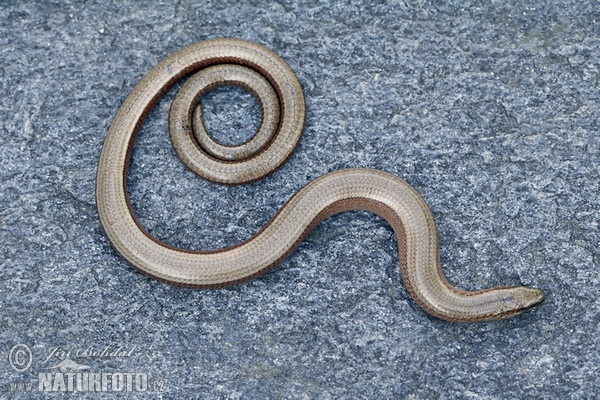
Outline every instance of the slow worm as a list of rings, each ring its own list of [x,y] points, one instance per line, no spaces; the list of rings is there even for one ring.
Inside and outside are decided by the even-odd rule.
[[[172,284],[198,288],[220,287],[245,281],[268,271],[289,255],[310,231],[323,219],[346,210],[366,210],[380,215],[391,225],[397,237],[400,256],[400,269],[409,294],[429,314],[448,321],[469,322],[511,317],[542,302],[545,296],[541,290],[527,287],[504,287],[472,292],[460,290],[450,284],[441,271],[436,227],[430,210],[418,192],[404,181],[388,173],[371,169],[344,169],[321,176],[298,191],[258,233],[243,243],[218,251],[193,251],[176,248],[154,238],[141,226],[131,207],[126,188],[126,174],[135,137],[145,117],[160,97],[179,79],[192,73],[199,73],[176,94],[169,121],[172,141],[178,154],[186,164],[201,176],[212,181],[230,184],[253,181],[269,174],[287,159],[298,142],[304,125],[305,105],[302,89],[293,71],[278,55],[260,45],[237,39],[217,39],[197,43],[178,51],[161,62],[147,74],[129,95],[118,112],[107,134],[98,164],[96,191],[99,218],[106,234],[116,251],[144,274]],[[217,144],[200,145],[211,141],[202,131],[202,119],[194,105],[203,93],[218,85],[240,85],[257,96],[263,111],[263,120],[258,134],[245,146],[229,148]]]

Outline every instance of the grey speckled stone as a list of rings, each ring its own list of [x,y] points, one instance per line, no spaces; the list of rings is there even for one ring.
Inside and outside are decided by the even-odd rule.
[[[11,384],[32,383],[37,391],[39,374],[66,358],[89,366],[91,372],[136,372],[148,374],[149,390],[137,398],[326,399],[387,399],[592,398],[600,392],[600,233],[599,122],[600,78],[600,9],[594,1],[522,2],[451,1],[447,2],[321,2],[147,1],[54,1],[1,2],[0,16],[0,399],[47,398],[47,394],[13,392]],[[339,215],[323,223],[274,271],[252,282],[224,290],[194,291],[167,286],[140,275],[115,254],[100,229],[94,202],[95,167],[106,131],[127,93],[152,66],[177,49],[202,39],[231,36],[249,39],[271,48],[291,64],[304,88],[309,110],[304,138],[289,162],[267,180],[240,187],[219,186],[199,180],[177,160],[166,133],[170,91],[149,116],[135,144],[128,186],[135,211],[152,234],[172,244],[193,249],[218,249],[241,241],[255,233],[300,186],[330,170],[359,166],[383,169],[406,179],[422,193],[435,215],[439,228],[444,270],[451,281],[469,290],[518,283],[544,288],[548,300],[537,309],[511,320],[471,325],[451,324],[427,316],[408,296],[398,272],[395,235],[382,219],[360,211]],[[256,103],[242,91],[225,89],[204,98],[209,125],[222,140],[239,141],[251,134],[260,117]],[[129,357],[85,356],[89,346],[96,350],[127,348]],[[10,366],[26,360],[16,344],[26,344],[32,352],[32,366],[20,373]],[[164,381],[163,391],[156,394],[154,381]],[[98,398],[95,393],[78,393],[79,398]]]

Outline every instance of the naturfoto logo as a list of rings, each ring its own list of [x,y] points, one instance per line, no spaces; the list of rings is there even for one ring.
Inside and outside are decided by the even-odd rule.
[[[35,357],[30,347],[24,344],[16,344],[9,353],[9,362],[15,372],[24,372],[38,366],[42,371],[37,374],[38,382],[11,382],[3,386],[5,390],[13,391],[68,392],[131,392],[164,391],[166,386],[163,380],[154,381],[149,383],[148,374],[144,372],[120,371],[107,371],[104,365],[98,365],[98,360],[121,359],[136,356],[137,345],[130,346],[118,345],[96,346],[92,345],[69,349],[57,346],[49,348],[41,362],[35,362]]]

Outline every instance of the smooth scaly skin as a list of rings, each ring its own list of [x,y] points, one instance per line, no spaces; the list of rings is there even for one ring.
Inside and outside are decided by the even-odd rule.
[[[402,274],[409,293],[420,306],[433,316],[455,322],[470,322],[510,317],[543,301],[543,291],[525,287],[495,288],[477,292],[466,292],[451,286],[441,273],[437,235],[434,220],[424,200],[410,185],[389,173],[370,169],[346,169],[327,174],[311,182],[295,194],[263,229],[250,239],[236,246],[218,251],[202,252],[179,249],[160,242],[143,229],[132,211],[126,191],[126,172],[134,139],[143,119],[161,95],[179,78],[208,66],[223,63],[244,65],[259,72],[272,85],[280,104],[269,103],[269,96],[260,89],[250,88],[258,97],[262,107],[280,111],[279,130],[267,149],[260,150],[244,161],[224,162],[208,155],[193,138],[189,122],[184,121],[192,113],[190,105],[175,105],[170,116],[171,135],[178,153],[189,167],[205,178],[221,183],[238,183],[256,180],[270,173],[287,159],[299,140],[304,123],[305,109],[303,94],[297,79],[287,64],[273,52],[257,44],[236,39],[217,39],[198,43],[180,50],[163,61],[147,74],[133,90],[119,111],[106,137],[98,166],[96,194],[99,216],[107,236],[118,253],[145,274],[169,283],[191,287],[219,287],[244,281],[268,271],[289,255],[301,240],[322,220],[333,214],[352,209],[368,210],[382,216],[391,224],[398,238]],[[230,76],[219,78],[219,70],[210,73],[217,77],[215,84],[237,84],[248,87]]]
[[[238,65],[223,64],[207,68],[189,78],[179,90],[171,105],[170,124],[171,139],[181,158],[185,158],[189,150],[200,153],[190,156],[206,162],[207,157],[203,157],[205,152],[218,159],[225,161],[242,161],[255,155],[268,146],[275,136],[280,119],[280,109],[277,95],[271,85],[263,76],[251,69]],[[253,93],[260,102],[262,110],[262,118],[261,125],[257,132],[248,142],[235,146],[226,146],[215,141],[205,129],[199,97],[216,87],[229,84],[239,86]],[[192,120],[193,130],[188,126]]]

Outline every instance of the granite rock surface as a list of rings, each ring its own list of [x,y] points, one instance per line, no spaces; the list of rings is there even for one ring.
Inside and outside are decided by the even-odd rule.
[[[0,2],[0,399],[54,398],[39,389],[62,391],[58,373],[85,373],[135,374],[136,382],[147,386],[110,394],[113,398],[340,399],[591,399],[600,392],[600,177],[600,8],[592,1],[557,1],[547,5],[533,1],[374,1],[340,2],[316,1],[51,1]],[[265,180],[235,188],[201,181],[177,159],[167,134],[167,112],[175,90],[169,91],[148,116],[135,143],[127,184],[133,207],[145,227],[160,240],[189,249],[220,249],[243,241],[259,230],[297,189],[324,173],[346,167],[372,167],[396,174],[414,186],[429,203],[438,224],[444,273],[451,282],[469,291],[508,284],[541,287],[548,296],[542,306],[513,319],[477,324],[453,324],[427,316],[408,295],[398,271],[399,258],[395,236],[384,220],[364,212],[347,212],[324,221],[277,269],[248,283],[220,290],[197,291],[169,286],[140,275],[114,252],[99,226],[94,195],[96,165],[108,127],[129,91],[159,61],[183,46],[213,37],[237,37],[255,41],[275,51],[289,63],[304,87],[308,119],[301,143],[287,164]],[[239,143],[251,137],[261,118],[257,102],[242,89],[222,88],[202,98],[208,129],[223,143]],[[88,390],[68,397],[88,399],[106,397]]]

